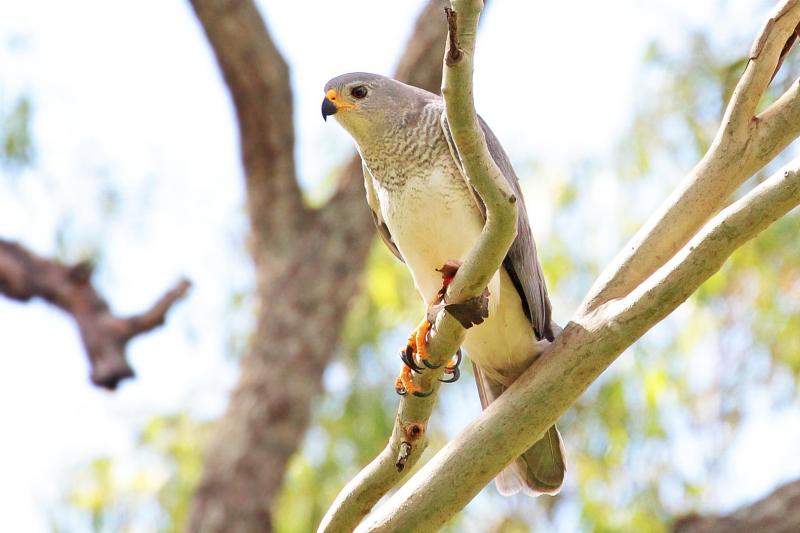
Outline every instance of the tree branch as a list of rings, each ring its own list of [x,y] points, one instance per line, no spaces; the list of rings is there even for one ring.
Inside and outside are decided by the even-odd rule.
[[[378,509],[358,531],[435,531],[461,509],[508,464],[537,441],[619,355],[653,325],[661,320],[693,293],[700,284],[716,272],[733,251],[800,203],[800,157],[784,168],[717,216],[660,271],[622,301],[614,301],[586,315],[578,315],[522,376],[455,439],[447,445],[423,467],[384,505]]]
[[[754,115],[778,63],[785,46],[800,22],[800,0],[783,0],[767,21],[753,44],[748,64],[732,96],[717,135],[705,156],[602,273],[584,300],[580,310],[587,312],[615,298],[623,297],[674,255],[709,218],[713,216],[741,183],[771,160],[800,134],[800,120],[777,118],[773,112],[793,109],[786,114],[794,118],[798,115],[796,88],[771,112],[765,112],[766,125]]]
[[[448,121],[459,153],[475,154],[463,165],[471,183],[487,207],[487,221],[479,238],[449,286],[445,298],[448,303],[458,303],[480,296],[499,267],[516,235],[517,203],[490,155],[477,119],[472,98],[472,77],[475,36],[483,1],[454,2],[453,6],[462,14],[458,22],[454,11],[448,10],[449,29],[459,34],[450,38],[451,43],[460,43],[458,54],[448,49],[442,89]],[[318,532],[351,531],[386,493],[399,482],[416,463],[426,446],[426,427],[437,397],[443,367],[434,370],[428,369],[415,376],[415,382],[424,390],[433,390],[432,395],[423,398],[407,395],[402,398],[392,434],[387,445],[379,455],[343,488],[321,522]],[[443,364],[461,346],[465,333],[464,327],[447,312],[440,311],[427,343],[432,365]]]
[[[139,334],[147,332],[163,324],[167,313],[174,303],[184,297],[191,285],[185,278],[179,282],[148,310],[141,314],[125,318],[120,318],[112,314],[107,303],[91,284],[92,266],[84,262],[71,266],[37,256],[16,243],[0,239],[0,293],[14,300],[26,302],[35,297],[41,298],[71,315],[77,324],[91,367],[91,381],[96,385],[113,391],[123,379],[133,377],[134,373],[125,356],[125,351],[128,341]]]

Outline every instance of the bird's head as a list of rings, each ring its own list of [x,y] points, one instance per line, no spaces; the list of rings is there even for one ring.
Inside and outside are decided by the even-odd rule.
[[[419,102],[431,94],[387,77],[375,74],[356,72],[342,75],[328,81],[325,86],[325,96],[322,103],[322,115],[325,120],[332,115],[350,134],[360,146],[369,139],[393,130],[395,125],[402,122],[405,116],[421,108]]]

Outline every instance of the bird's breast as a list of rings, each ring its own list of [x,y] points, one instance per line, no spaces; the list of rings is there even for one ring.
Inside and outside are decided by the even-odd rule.
[[[432,298],[441,287],[441,276],[436,270],[450,259],[463,260],[479,236],[483,225],[482,217],[468,188],[460,174],[454,175],[446,169],[432,168],[426,175],[408,178],[403,187],[392,189],[384,188],[376,183],[376,191],[384,220],[414,279],[416,286],[426,299]]]
[[[481,233],[485,221],[465,180],[453,163],[449,169],[447,165],[433,167],[427,172],[394,180],[393,184],[401,182],[402,186],[383,187],[377,178],[373,183],[383,218],[396,245],[411,273],[416,287],[425,301],[430,302],[442,286],[441,274],[435,270],[449,260],[464,260]],[[484,323],[468,330],[464,343],[468,356],[496,381],[509,385],[536,351],[535,339],[531,325],[523,310],[520,297],[506,271],[502,267],[489,284],[489,317]]]

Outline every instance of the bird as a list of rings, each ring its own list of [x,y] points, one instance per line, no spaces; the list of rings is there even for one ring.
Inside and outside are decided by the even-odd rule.
[[[408,267],[416,288],[425,302],[433,302],[442,287],[441,267],[446,263],[463,260],[476,242],[485,222],[485,208],[467,180],[449,129],[443,100],[441,96],[382,75],[354,71],[336,77],[325,83],[322,110],[323,118],[333,117],[353,139],[361,159],[367,201],[379,235],[392,253]],[[517,198],[518,210],[517,235],[501,266],[488,284],[488,318],[467,330],[462,346],[472,363],[481,404],[484,409],[510,386],[541,352],[543,344],[553,340],[560,329],[551,319],[551,305],[517,176],[505,151],[487,124],[478,117],[490,153]],[[554,425],[535,443],[496,477],[495,482],[500,494],[555,495],[561,490],[566,470],[565,450],[559,431]],[[406,388],[414,391],[409,368],[414,362],[404,358],[406,365],[399,381]],[[418,339],[416,349],[423,350],[427,329],[418,328],[409,340]]]

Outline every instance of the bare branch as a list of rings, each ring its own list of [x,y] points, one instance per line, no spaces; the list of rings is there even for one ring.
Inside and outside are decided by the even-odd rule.
[[[756,39],[751,51],[749,63],[733,94],[716,137],[705,156],[622,250],[597,280],[582,304],[583,312],[593,309],[614,298],[623,297],[668,260],[715,213],[721,208],[732,193],[743,181],[770,161],[800,134],[800,121],[785,121],[767,113],[769,124],[765,128],[754,115],[779,60],[784,47],[800,22],[800,0],[784,0],[770,17]],[[781,105],[796,106],[796,99],[790,98]]]
[[[661,320],[694,292],[700,284],[716,272],[733,251],[800,203],[800,157],[784,168],[717,216],[660,271],[622,301],[614,301],[586,315],[578,315],[523,375],[472,423],[413,476],[387,503],[378,509],[358,531],[436,531],[464,506],[511,461],[539,439],[615,359],[653,325]]]
[[[138,335],[149,331],[163,324],[167,313],[174,303],[184,297],[190,287],[188,280],[181,280],[146,312],[127,318],[119,318],[112,314],[107,303],[91,284],[91,267],[86,262],[70,266],[37,256],[16,243],[0,239],[0,293],[12,299],[24,302],[36,297],[41,298],[71,315],[78,326],[85,349],[91,365],[91,381],[96,385],[113,391],[123,379],[132,377],[134,373],[125,356],[125,349],[129,340]]]
[[[444,68],[442,92],[453,137],[460,153],[471,154],[463,162],[471,183],[487,207],[487,221],[481,235],[448,287],[445,299],[450,303],[456,303],[480,296],[499,267],[516,235],[517,208],[515,199],[489,153],[475,113],[472,97],[472,60],[478,21],[483,1],[456,2],[452,4],[462,15],[458,23],[452,11],[447,12],[450,31],[458,30],[458,36],[451,36],[450,43],[461,43],[460,54],[447,53],[451,59]],[[427,369],[415,377],[415,382],[424,390],[432,389],[434,393],[424,398],[407,395],[402,398],[392,435],[385,449],[341,491],[323,519],[318,531],[325,532],[351,531],[386,493],[397,484],[418,460],[426,445],[426,426],[436,400],[443,368]],[[447,312],[439,312],[428,343],[431,364],[442,364],[457,351],[465,335],[465,328]]]

